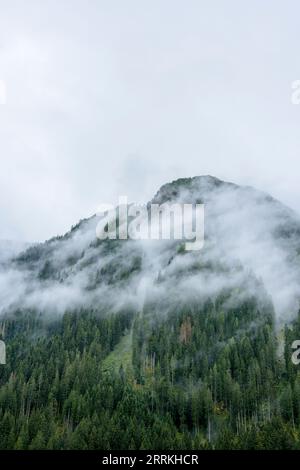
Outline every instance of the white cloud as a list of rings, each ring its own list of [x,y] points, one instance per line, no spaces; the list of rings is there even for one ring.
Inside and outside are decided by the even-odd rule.
[[[5,79],[9,93],[8,103],[0,108],[0,213],[1,221],[0,238],[40,240],[65,231],[79,219],[93,213],[101,202],[114,202],[127,187],[130,200],[146,201],[164,182],[183,176],[210,174],[239,183],[254,185],[268,191],[300,211],[300,187],[298,182],[300,137],[300,108],[290,103],[290,83],[299,77],[300,61],[298,51],[299,18],[300,8],[297,0],[266,2],[254,1],[247,5],[237,0],[210,2],[191,1],[188,6],[181,1],[164,1],[140,2],[136,0],[108,2],[101,1],[13,0],[1,6],[0,29],[0,77]],[[140,163],[131,166],[132,159]]]

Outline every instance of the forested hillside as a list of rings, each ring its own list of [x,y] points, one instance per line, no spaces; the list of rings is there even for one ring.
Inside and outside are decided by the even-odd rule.
[[[144,449],[269,448],[300,448],[300,372],[291,362],[291,342],[300,335],[300,316],[293,329],[287,328],[285,332],[285,354],[277,356],[278,339],[274,332],[272,311],[259,312],[252,298],[235,310],[226,312],[222,311],[222,299],[217,303],[207,303],[200,312],[194,307],[181,312],[173,312],[165,319],[152,319],[127,311],[101,318],[94,312],[66,313],[63,318],[54,322],[45,322],[34,312],[16,313],[15,317],[4,321],[8,361],[6,366],[1,366],[0,411],[0,445],[3,449]],[[123,340],[130,340],[131,352],[129,360],[117,355],[114,361],[109,360]]]
[[[200,252],[186,252],[181,241],[145,243],[131,240],[97,240],[95,230],[98,217],[83,220],[65,235],[31,247],[11,259],[5,255],[0,262],[0,335],[6,345],[7,365],[0,365],[0,448],[8,449],[300,449],[300,367],[292,363],[292,342],[300,338],[300,222],[298,216],[270,196],[247,187],[243,188],[208,176],[175,181],[162,187],[153,200],[156,204],[171,201],[205,203],[205,247]]]

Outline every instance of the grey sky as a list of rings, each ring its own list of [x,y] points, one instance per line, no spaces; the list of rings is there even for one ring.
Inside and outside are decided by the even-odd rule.
[[[94,213],[99,204],[105,202],[116,203],[119,194],[127,194],[130,200],[145,201],[164,183],[179,177],[209,174],[241,184],[250,184],[269,192],[300,212],[300,106],[291,105],[291,82],[300,78],[300,3],[296,0],[280,1],[272,0],[244,2],[237,0],[201,1],[149,0],[42,0],[0,0],[0,79],[5,80],[7,89],[7,103],[0,106],[0,156],[1,162],[0,185],[0,239],[41,240],[66,231],[73,223]]]

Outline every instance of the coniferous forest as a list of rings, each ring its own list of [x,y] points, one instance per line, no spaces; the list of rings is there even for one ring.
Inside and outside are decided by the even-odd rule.
[[[101,450],[260,449],[300,449],[300,367],[292,359],[294,341],[300,339],[300,315],[297,311],[300,270],[300,221],[273,198],[248,188],[241,188],[207,176],[177,181],[164,186],[153,199],[159,203],[180,197],[207,201],[205,247],[198,252],[187,252],[182,242],[173,240],[149,245],[130,240],[98,240],[95,235],[96,217],[83,220],[64,235],[30,247],[14,258],[2,263],[2,273],[11,275],[1,309],[0,334],[6,345],[6,364],[0,365],[0,449],[97,449]],[[255,211],[260,224],[245,220],[245,214]]]
[[[249,299],[237,308],[224,312],[222,306],[224,299],[220,298],[215,302],[207,302],[200,311],[193,305],[181,311],[172,311],[164,318],[150,316],[130,311],[124,311],[104,317],[92,310],[69,313],[54,321],[46,321],[34,312],[15,312],[14,317],[3,320],[2,326],[8,346],[6,366],[1,366],[0,397],[0,449],[300,449],[300,369],[291,362],[291,342],[300,335],[300,318],[279,334],[274,329],[272,308],[260,313],[254,299]],[[283,342],[282,353],[278,355],[278,342]]]

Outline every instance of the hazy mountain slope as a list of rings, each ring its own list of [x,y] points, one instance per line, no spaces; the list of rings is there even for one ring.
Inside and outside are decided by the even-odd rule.
[[[265,194],[248,187],[242,187],[207,176],[176,180],[163,186],[151,201],[157,203],[170,202],[205,203],[205,247],[201,252],[183,252],[175,242],[97,241],[95,231],[98,220],[97,216],[82,221],[64,236],[55,238],[45,243],[31,247],[16,258],[5,271],[0,272],[2,311],[22,305],[48,312],[62,312],[66,309],[90,305],[108,304],[115,310],[128,303],[140,309],[146,295],[152,297],[160,296],[164,291],[169,293],[170,299],[179,297],[183,302],[186,295],[192,295],[199,299],[218,294],[226,287],[239,286],[241,291],[256,291],[257,281],[272,299],[278,320],[291,318],[297,313],[300,290],[300,222],[298,216],[282,204]]]
[[[14,258],[18,255],[25,250],[29,248],[30,244],[25,242],[20,241],[0,240],[0,265],[3,265],[4,263],[11,262],[13,258]]]
[[[176,181],[163,186],[154,197],[155,202],[201,202],[205,204],[205,246],[200,252],[185,252],[181,241],[99,241],[96,237],[97,216],[82,221],[65,235],[27,249],[0,269],[1,318],[0,335],[7,344],[7,364],[0,369],[0,447],[6,449],[199,449],[206,448],[269,449],[300,448],[300,373],[291,360],[292,342],[299,338],[300,320],[298,314],[300,262],[299,236],[300,226],[298,216],[270,196],[250,188],[241,187],[206,176]],[[290,327],[280,328],[280,349],[277,328],[287,321]]]

